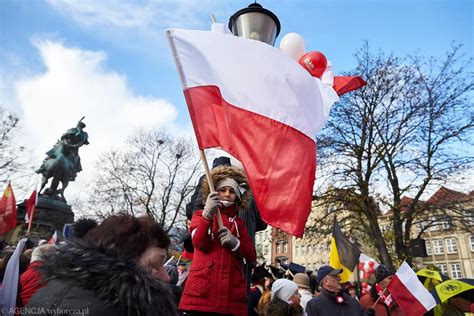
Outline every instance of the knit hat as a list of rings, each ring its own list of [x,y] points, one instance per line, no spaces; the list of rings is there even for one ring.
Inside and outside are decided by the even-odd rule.
[[[271,291],[272,293],[272,299],[277,298],[283,301],[288,302],[290,301],[291,296],[293,296],[298,289],[298,287],[295,282],[292,281],[287,279],[278,279],[273,283]]]
[[[293,280],[299,287],[308,289],[310,288],[309,283],[309,277],[307,274],[303,273],[297,273],[294,278]]]
[[[246,191],[233,179],[231,178],[224,178],[216,184],[216,191],[224,187],[231,187],[234,191],[238,199],[241,200],[242,193]]]
[[[391,269],[382,264],[378,266],[375,271],[375,275],[376,283],[380,283],[383,279],[391,275],[393,275],[396,273]]]

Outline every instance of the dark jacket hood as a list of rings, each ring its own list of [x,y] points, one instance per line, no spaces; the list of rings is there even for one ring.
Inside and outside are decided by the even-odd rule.
[[[238,211],[243,211],[247,209],[251,202],[252,194],[248,181],[247,177],[243,171],[235,167],[229,166],[220,166],[211,170],[211,177],[215,186],[219,181],[225,178],[231,178],[235,180],[239,185],[243,186],[246,190],[242,195],[241,201],[237,208]],[[204,177],[201,182],[202,190],[202,200],[204,205],[210,192],[209,184],[206,177]]]
[[[82,288],[93,292],[98,300],[108,305],[127,311],[129,315],[176,315],[176,308],[173,295],[168,285],[153,277],[133,260],[126,257],[114,248],[99,247],[93,243],[80,240],[73,240],[60,245],[55,253],[44,262],[38,269],[43,275],[46,281],[55,280],[69,281]]]

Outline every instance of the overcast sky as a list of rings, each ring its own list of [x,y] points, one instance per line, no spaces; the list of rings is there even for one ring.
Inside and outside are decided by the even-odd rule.
[[[253,1],[215,0],[143,0],[137,1],[75,0],[0,0],[0,104],[20,115],[25,137],[38,167],[46,152],[66,129],[73,127],[80,118],[84,115],[91,144],[80,149],[84,170],[68,191],[80,192],[93,174],[93,166],[99,153],[122,143],[125,137],[138,127],[163,126],[175,134],[192,135],[191,125],[176,71],[164,33],[166,28],[185,28],[206,30],[210,28],[210,15],[214,14],[219,22],[227,23],[232,14]],[[264,1],[260,4],[272,11],[280,18],[282,29],[276,44],[287,32],[297,32],[304,37],[307,51],[321,50],[332,63],[337,74],[355,67],[353,52],[362,46],[362,40],[368,40],[373,48],[400,55],[419,53],[423,55],[441,57],[450,47],[453,42],[464,45],[463,51],[468,56],[473,56],[473,1],[364,0]]]

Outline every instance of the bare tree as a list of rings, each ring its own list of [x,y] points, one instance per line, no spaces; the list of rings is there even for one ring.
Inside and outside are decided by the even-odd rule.
[[[139,131],[127,140],[127,148],[120,150],[112,150],[102,155],[97,164],[97,175],[94,181],[91,199],[89,204],[94,206],[97,216],[104,217],[112,213],[125,212],[133,215],[146,214],[152,216],[165,227],[168,232],[175,226],[184,226],[185,213],[184,209],[186,201],[194,189],[193,185],[196,181],[196,176],[199,166],[197,157],[190,142],[184,139],[174,138],[159,129],[150,131]]]
[[[24,176],[25,164],[26,159],[22,156],[25,152],[25,147],[19,144],[16,138],[19,128],[19,118],[6,110],[0,106],[0,183],[5,183],[13,178],[18,178]]]
[[[468,140],[473,128],[473,112],[469,97],[473,90],[473,75],[469,72],[471,60],[464,62],[459,59],[459,47],[455,47],[439,65],[437,60],[417,56],[413,58],[399,58],[381,53],[372,54],[367,43],[355,54],[359,65],[354,72],[367,79],[367,86],[346,96],[332,109],[328,123],[319,136],[319,163],[323,165],[330,183],[345,193],[324,197],[343,204],[350,204],[350,220],[367,233],[380,255],[380,259],[391,267],[393,263],[383,233],[379,227],[380,205],[391,210],[394,247],[398,259],[409,257],[409,252],[413,223],[422,210],[419,201],[430,185],[439,184],[455,173],[461,173],[472,166],[473,160],[462,151],[452,150]],[[409,207],[401,205],[402,196],[409,194],[414,196]]]

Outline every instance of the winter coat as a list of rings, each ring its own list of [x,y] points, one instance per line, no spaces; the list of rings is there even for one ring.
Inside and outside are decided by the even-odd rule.
[[[44,262],[38,269],[48,283],[35,294],[30,300],[27,306],[33,309],[25,309],[25,315],[62,315],[66,313],[78,316],[81,312],[90,316],[106,316],[137,315],[146,316],[156,315],[171,316],[177,314],[174,298],[168,286],[152,276],[134,261],[120,253],[117,249],[100,247],[90,242],[76,240],[60,246],[56,253]]]
[[[247,301],[248,307],[248,315],[251,316],[258,316],[258,304],[261,297],[263,293],[263,287],[259,285],[251,288],[248,294],[248,303]]]
[[[36,261],[31,263],[27,270],[20,276],[20,282],[19,289],[21,302],[23,306],[27,305],[31,297],[42,287],[46,285],[43,281],[43,277],[37,269],[44,263],[40,261]]]
[[[322,289],[320,295],[310,300],[307,304],[306,309],[307,316],[361,316],[365,315],[365,312],[356,300],[349,295],[347,293],[343,292],[338,295],[343,298],[343,302],[339,304],[336,300],[336,295],[327,291]]]
[[[222,246],[217,234],[218,228],[216,214],[211,222],[204,218],[201,211],[196,211],[193,216],[190,227],[194,249],[194,256],[189,275],[183,293],[179,307],[180,309],[190,311],[211,312],[238,315],[247,315],[246,281],[243,269],[243,258],[248,263],[254,262],[256,258],[255,248],[243,222],[237,215],[238,209],[245,209],[251,195],[250,188],[242,196],[242,203],[225,208],[221,208],[222,223],[240,240],[240,247],[234,252]],[[240,170],[228,167],[219,167],[212,170],[212,176],[214,183],[226,177],[231,177],[239,183],[246,183],[246,177]],[[209,190],[208,185],[203,184],[203,199],[207,197]]]
[[[405,315],[403,311],[394,302],[392,307],[389,308],[382,300],[379,300],[375,306],[374,308],[375,310],[375,316],[403,316]],[[373,296],[373,293],[369,292],[361,296],[359,303],[366,309],[372,308],[372,307],[376,301]]]

